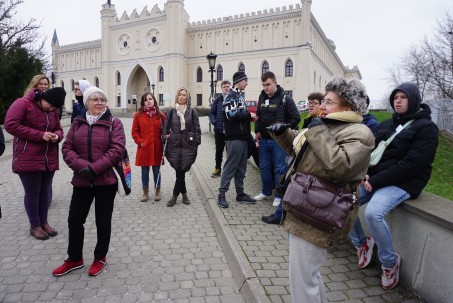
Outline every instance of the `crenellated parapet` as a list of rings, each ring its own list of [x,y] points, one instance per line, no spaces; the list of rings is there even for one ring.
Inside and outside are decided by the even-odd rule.
[[[101,39],[97,39],[97,40],[88,41],[77,43],[65,45],[63,45],[57,48],[56,51],[61,52],[75,51],[91,49],[96,48],[101,48]]]
[[[236,26],[240,24],[246,24],[260,22],[268,22],[274,20],[290,18],[296,17],[301,15],[302,8],[300,4],[285,6],[274,8],[269,9],[261,10],[254,12],[231,16],[227,16],[222,18],[210,19],[200,21],[192,22],[187,30],[190,31],[205,30],[208,24],[211,28],[230,26]]]
[[[138,15],[138,13],[136,9],[134,9],[130,15],[125,10],[123,13],[120,19],[116,18],[116,22],[115,22],[111,25],[119,25],[133,23],[139,21],[147,20],[152,19],[158,18],[166,15],[165,12],[160,9],[156,3],[150,11],[149,11],[146,5]]]

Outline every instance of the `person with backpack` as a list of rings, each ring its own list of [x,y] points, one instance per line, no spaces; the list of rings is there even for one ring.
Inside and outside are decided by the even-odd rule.
[[[141,167],[141,175],[143,195],[139,201],[146,202],[149,198],[149,181],[150,167],[152,167],[154,182],[154,186],[155,192],[154,201],[161,201],[161,177],[160,172],[163,156],[162,131],[166,116],[159,110],[159,106],[154,95],[150,92],[146,92],[141,98],[139,111],[134,114],[132,126],[132,137],[137,146],[135,165]]]
[[[185,174],[189,171],[197,156],[197,151],[198,147],[201,143],[201,130],[197,111],[191,107],[190,93],[187,89],[182,87],[177,90],[175,100],[175,105],[167,113],[167,117],[165,121],[163,132],[164,140],[167,140],[165,156],[170,164],[174,169],[176,173],[176,178],[172,196],[168,202],[166,207],[173,207],[176,203],[178,195],[182,194],[182,203],[186,205],[190,205],[190,201],[187,195],[187,190],[185,180]]]

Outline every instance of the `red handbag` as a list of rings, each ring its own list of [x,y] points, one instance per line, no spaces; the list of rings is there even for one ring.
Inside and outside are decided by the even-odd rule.
[[[344,227],[347,217],[355,205],[357,199],[354,192],[349,192],[340,186],[332,182],[321,179],[313,175],[301,172],[297,172],[292,175],[291,180],[282,199],[283,208],[304,222],[309,224],[318,229],[329,232],[335,232],[340,230]]]

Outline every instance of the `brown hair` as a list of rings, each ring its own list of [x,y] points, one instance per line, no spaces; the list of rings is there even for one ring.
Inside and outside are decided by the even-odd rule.
[[[264,82],[268,79],[270,79],[275,82],[276,81],[276,77],[274,73],[270,71],[268,71],[264,73],[261,76],[261,81]]]
[[[307,98],[309,100],[319,100],[320,104],[321,103],[324,97],[325,96],[321,93],[317,92],[312,92],[314,93],[310,93]]]
[[[140,102],[141,107],[138,109],[138,113],[141,114],[143,113],[144,104],[148,95],[152,95],[151,96],[154,100],[154,105],[156,109],[156,113],[157,113],[160,119],[161,115],[161,114],[158,103],[153,93],[149,92],[147,92],[143,95],[142,96]]]
[[[178,97],[180,92],[184,90],[185,92],[186,90],[187,96],[187,105],[191,104],[190,103],[190,94],[187,88],[183,87],[182,87],[178,89],[176,93],[175,100],[175,107],[178,102]]]
[[[221,87],[222,86],[226,84],[229,84],[231,87],[231,82],[227,80],[223,80],[221,83]]]
[[[37,87],[39,83],[42,79],[46,79],[48,83],[48,84],[50,88],[50,78],[45,75],[41,75],[41,74],[39,75],[35,75],[31,80],[29,84],[24,92],[24,96],[25,95],[35,88],[37,88]]]

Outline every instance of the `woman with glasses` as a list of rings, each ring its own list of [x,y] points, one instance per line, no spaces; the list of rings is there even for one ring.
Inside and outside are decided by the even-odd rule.
[[[271,133],[288,154],[293,154],[300,160],[294,166],[295,171],[307,173],[322,179],[331,181],[342,187],[346,191],[355,193],[358,186],[365,176],[374,142],[374,138],[369,128],[362,124],[362,115],[367,112],[365,87],[358,79],[347,80],[338,76],[326,84],[326,94],[320,108],[322,112],[321,117],[314,117],[308,126],[297,135],[289,129],[289,124],[276,123],[268,128]],[[288,211],[282,222],[283,228],[289,232],[289,277],[292,302],[296,303],[305,302],[327,302],[326,295],[320,269],[327,256],[327,249],[334,246],[347,235],[358,213],[359,206],[355,203],[343,228],[334,232],[330,232],[319,229],[309,223],[295,213]]]
[[[92,203],[95,199],[95,220],[97,231],[97,242],[94,252],[94,260],[88,272],[91,277],[101,273],[106,263],[106,257],[109,247],[111,232],[111,223],[115,197],[117,189],[117,179],[113,170],[113,165],[121,160],[125,147],[125,137],[122,122],[118,119],[114,119],[107,106],[107,100],[103,90],[91,85],[83,94],[83,99],[88,111],[83,115],[77,116],[72,124],[62,148],[63,159],[74,172],[72,180],[73,189],[68,218],[69,239],[68,250],[68,259],[51,273],[55,276],[61,276],[73,270],[83,267],[84,263],[82,252],[84,241],[84,225]]]
[[[321,113],[320,107],[321,103],[323,100],[324,95],[318,92],[313,92],[315,93],[310,93],[308,97],[307,96],[308,102],[308,109],[309,113],[307,117],[304,120],[304,122],[302,128],[307,128],[307,127],[312,120],[314,118],[318,117]]]

